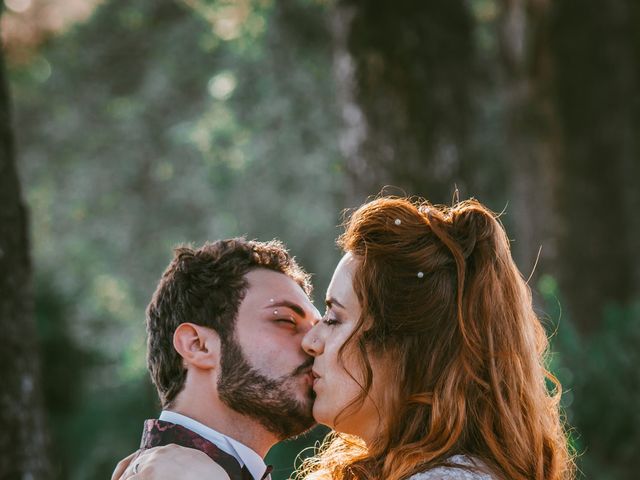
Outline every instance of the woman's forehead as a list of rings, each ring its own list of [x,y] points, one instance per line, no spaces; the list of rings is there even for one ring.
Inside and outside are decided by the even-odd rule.
[[[326,296],[327,300],[332,299],[336,301],[348,309],[359,308],[357,298],[353,286],[353,277],[359,261],[353,254],[347,253],[341,259],[335,270],[330,284],[328,288]]]

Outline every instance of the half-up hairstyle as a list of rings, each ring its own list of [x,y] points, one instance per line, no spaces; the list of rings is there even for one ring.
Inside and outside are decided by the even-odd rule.
[[[359,261],[354,274],[353,287],[363,311],[352,337],[342,346],[357,351],[363,365],[364,379],[360,401],[369,393],[373,374],[368,356],[377,355],[390,366],[389,401],[381,407],[382,427],[376,440],[367,447],[351,437],[335,433],[327,439],[317,456],[304,462],[300,474],[309,479],[373,479],[400,480],[430,468],[449,465],[450,457],[460,454],[475,458],[497,478],[513,480],[563,480],[573,478],[573,464],[559,415],[560,383],[545,369],[544,356],[548,345],[544,330],[533,310],[530,290],[512,259],[507,235],[496,215],[474,199],[446,207],[404,198],[382,197],[360,207],[352,214],[338,243],[344,251],[352,253]]]

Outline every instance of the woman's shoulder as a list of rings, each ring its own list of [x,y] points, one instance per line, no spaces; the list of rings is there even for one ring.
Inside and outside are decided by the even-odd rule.
[[[407,480],[495,480],[495,477],[488,473],[488,470],[481,461],[465,455],[456,455],[447,460],[453,466],[446,466],[438,467],[421,472],[412,476]],[[472,467],[470,470],[464,467]]]

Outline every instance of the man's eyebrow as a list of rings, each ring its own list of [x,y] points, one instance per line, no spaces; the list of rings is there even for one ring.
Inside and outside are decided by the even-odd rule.
[[[305,310],[297,303],[286,300],[279,300],[271,303],[265,307],[265,309],[270,308],[283,307],[287,307],[294,311],[298,316],[305,318],[306,314]]]
[[[334,305],[344,310],[345,308],[339,301],[332,297],[330,297],[325,300],[326,307],[330,308]]]

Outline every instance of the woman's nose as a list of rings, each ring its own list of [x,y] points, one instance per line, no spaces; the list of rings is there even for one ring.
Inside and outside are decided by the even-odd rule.
[[[322,347],[323,343],[319,335],[319,328],[320,323],[318,323],[305,334],[302,341],[302,348],[307,354],[315,357],[322,353]]]

